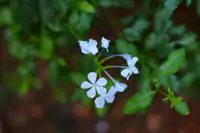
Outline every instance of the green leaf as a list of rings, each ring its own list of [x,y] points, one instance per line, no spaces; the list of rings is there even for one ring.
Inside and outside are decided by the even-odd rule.
[[[137,53],[137,48],[131,43],[127,42],[123,39],[119,38],[121,39],[117,39],[116,42],[116,47],[119,52],[120,53],[124,54],[124,53],[133,55],[134,57]]]
[[[176,98],[172,100],[171,101],[173,106],[175,110],[179,113],[183,115],[188,115],[190,112],[190,110],[186,102],[185,102],[180,99]]]
[[[130,27],[122,31],[122,34],[130,41],[140,41],[142,38],[142,34],[150,25],[149,21],[146,19],[144,18],[140,18],[136,20],[133,26]]]
[[[135,113],[143,111],[145,109],[151,105],[149,104],[151,104],[155,94],[156,94],[156,91],[152,91],[154,90],[150,91],[145,91],[139,92],[132,96],[126,103],[123,109],[123,113],[126,114],[135,114]]]
[[[175,73],[179,70],[183,63],[185,59],[185,51],[182,47],[181,49],[174,50],[174,51],[169,54],[171,55],[169,55],[167,60],[163,63],[162,64],[160,67],[160,69],[158,71],[158,75],[160,76],[169,75]]]
[[[197,36],[196,34],[192,33],[187,33],[181,36],[183,37],[179,40],[175,42],[178,43],[182,45],[189,45],[194,42]]]
[[[47,60],[50,59],[53,53],[53,41],[50,37],[46,35],[42,35],[40,43],[41,43],[40,51],[40,55],[43,59]]]
[[[193,0],[186,0],[186,5],[189,6],[191,5],[192,1]]]
[[[78,8],[82,11],[86,12],[87,13],[94,13],[95,12],[95,8],[87,1],[80,1],[82,2],[78,2]]]
[[[8,8],[3,8],[1,9],[0,10],[0,25],[3,24],[1,25],[7,24],[5,25],[9,25],[13,23],[13,19],[12,16],[13,18],[11,10]]]
[[[73,72],[69,74],[69,76],[74,83],[79,86],[80,86],[82,82],[86,80],[87,77],[83,74],[78,72]]]

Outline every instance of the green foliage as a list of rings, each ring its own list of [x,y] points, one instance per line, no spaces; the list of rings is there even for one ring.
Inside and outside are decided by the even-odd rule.
[[[158,92],[165,96],[164,101],[169,101],[174,109],[180,114],[185,115],[189,115],[189,107],[181,97],[175,97],[173,91],[181,94],[183,89],[190,88],[199,88],[197,84],[200,78],[200,68],[199,41],[197,31],[190,31],[185,23],[179,24],[174,24],[174,11],[179,11],[179,4],[183,3],[183,0],[159,0],[161,1],[145,0],[140,2],[131,0],[41,0],[37,1],[31,0],[9,0],[0,4],[0,25],[4,30],[4,34],[7,48],[9,53],[13,58],[12,62],[18,62],[11,68],[6,68],[5,73],[5,85],[11,90],[24,95],[32,89],[42,89],[44,83],[47,81],[56,97],[58,101],[66,103],[67,99],[80,101],[86,105],[91,106],[91,101],[80,88],[80,84],[87,79],[86,73],[96,70],[95,62],[88,57],[79,55],[80,51],[77,41],[95,37],[99,38],[103,36],[107,38],[106,34],[94,30],[103,21],[116,32],[116,34],[111,31],[104,31],[110,35],[116,36],[116,40],[111,40],[113,50],[118,50],[113,52],[110,50],[108,54],[112,54],[116,52],[123,54],[129,54],[139,57],[139,69],[140,73],[137,77],[139,82],[139,87],[140,91],[132,96],[126,103],[123,110],[124,114],[133,114],[141,112],[149,107],[153,101],[154,95]],[[200,0],[185,0],[186,8],[193,4],[195,5],[197,14],[200,15]],[[124,10],[128,9],[127,14],[122,17],[115,19],[116,13],[112,11],[113,7]],[[109,108],[95,109],[96,113],[100,116],[104,116]],[[40,78],[41,71],[45,73],[47,79]],[[114,84],[109,81],[107,88]],[[103,9],[107,10],[106,14],[101,13]],[[171,88],[166,95],[166,88]],[[73,55],[77,55],[75,60]],[[71,87],[72,83],[76,87]],[[153,91],[153,83],[155,87]]]
[[[94,13],[95,12],[95,8],[87,1],[82,1],[78,2],[78,8],[82,11],[86,12],[87,13]]]
[[[155,94],[156,94],[156,91],[150,90],[149,91],[145,91],[139,92],[133,95],[126,103],[123,109],[123,113],[126,114],[134,114],[138,112],[142,111],[148,107],[149,107],[152,102],[153,99]]]
[[[160,69],[158,71],[158,75],[163,75],[161,76],[173,74],[177,72],[179,70],[183,63],[185,59],[185,50],[183,49],[178,49],[176,50],[175,50],[171,53],[170,54],[168,57],[168,59],[163,63],[162,64],[160,67]]]
[[[120,38],[116,40],[116,47],[120,54],[121,53],[127,53],[133,55],[133,56],[137,54],[137,49],[133,44],[128,42],[123,39]]]

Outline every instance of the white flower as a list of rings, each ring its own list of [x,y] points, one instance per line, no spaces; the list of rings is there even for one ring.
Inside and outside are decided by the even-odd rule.
[[[94,55],[97,53],[98,53],[97,42],[96,40],[90,39],[89,38],[89,42],[85,41],[78,41],[81,48],[82,53],[86,54],[90,54],[90,53]]]
[[[95,99],[95,106],[98,108],[103,108],[106,101],[108,103],[113,103],[113,100],[114,102],[116,92],[117,92],[115,87],[112,86],[108,92],[107,94],[106,91],[104,93],[100,94],[100,96]]]
[[[97,77],[97,74],[95,72],[91,72],[88,74],[88,78],[91,83],[87,82],[89,81],[85,81],[81,84],[81,88],[84,89],[89,89],[88,91],[87,92],[87,96],[91,98],[94,98],[96,95],[96,89],[99,95],[106,93],[104,92],[106,92],[106,88],[102,87],[105,86],[107,84],[107,80],[105,78],[101,78],[96,81]],[[92,88],[90,89],[88,88]]]
[[[139,72],[137,68],[136,69],[135,65],[138,60],[138,58],[137,57],[133,57],[131,60],[127,60],[128,67],[125,69],[121,71],[121,74],[124,78],[125,76],[127,80],[128,80],[130,76],[134,73],[134,74],[138,74]]]
[[[127,85],[123,83],[117,82],[115,82],[115,89],[119,92],[123,92],[127,87]]]
[[[101,44],[102,42],[101,46],[107,50],[108,53],[108,49],[110,40],[108,40],[103,37],[102,36]]]
[[[132,56],[129,54],[121,54],[120,57],[121,55],[123,59],[124,58],[127,62],[132,59]]]

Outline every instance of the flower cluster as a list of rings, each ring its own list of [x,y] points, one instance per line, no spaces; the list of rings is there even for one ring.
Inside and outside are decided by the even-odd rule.
[[[97,58],[100,54],[97,41],[92,39],[89,39],[89,41],[79,41],[79,45],[81,49],[81,52],[85,54],[91,54],[96,58],[94,58],[96,61],[99,67],[97,71],[98,72],[91,72],[88,74],[88,78],[89,82],[85,81],[81,84],[81,88],[83,89],[87,89],[87,96],[90,98],[95,98],[96,94],[98,94],[98,96],[95,100],[95,106],[98,108],[103,108],[106,102],[109,103],[113,103],[115,96],[117,92],[123,92],[127,87],[127,85],[116,80],[106,71],[106,69],[111,68],[122,68],[121,75],[127,79],[128,81],[132,74],[138,74],[139,72],[135,65],[139,58],[135,57],[130,56],[132,55],[126,54],[119,54],[110,56],[105,58],[98,62],[98,58]],[[102,63],[109,59],[113,58],[114,57],[121,57],[126,60],[127,66],[103,66]],[[108,40],[103,37],[101,40],[101,45],[100,47],[104,49],[108,52],[110,51],[108,49],[109,47],[110,40]],[[99,73],[104,72],[107,76],[114,84],[108,89],[105,88],[108,82],[106,78],[100,76],[101,74]],[[97,78],[98,76],[99,74],[99,79]]]

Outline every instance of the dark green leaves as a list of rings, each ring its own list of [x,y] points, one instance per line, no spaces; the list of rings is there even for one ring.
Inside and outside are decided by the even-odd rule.
[[[119,53],[123,53],[124,55],[124,53],[134,55],[132,56],[136,55],[137,51],[137,48],[131,43],[124,41],[126,40],[121,39],[117,39],[116,42],[116,47],[119,52]]]
[[[140,41],[142,38],[142,33],[148,28],[150,24],[149,21],[144,18],[140,18],[136,20],[134,24],[135,25],[130,26],[132,27],[126,28],[126,29],[122,31],[123,35],[130,41]]]
[[[159,70],[158,71],[158,75],[169,75],[177,72],[180,68],[185,60],[185,50],[183,49],[178,49],[176,50],[175,50],[171,53],[170,54],[165,62],[161,65]]]
[[[152,91],[147,91],[139,92],[132,96],[126,103],[123,109],[123,113],[126,114],[134,114],[138,112],[142,111],[148,107],[149,107],[153,99],[155,94],[156,94],[156,91],[150,90]]]

